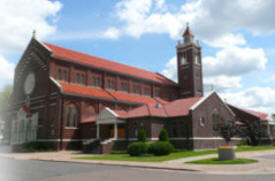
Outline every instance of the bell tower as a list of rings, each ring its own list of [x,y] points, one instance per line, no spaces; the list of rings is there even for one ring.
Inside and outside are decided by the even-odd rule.
[[[177,49],[177,58],[178,82],[180,89],[180,97],[183,98],[199,96],[203,96],[203,88],[202,71],[201,52],[201,48],[199,44],[200,43],[194,43],[194,36],[190,29],[188,23],[185,31],[183,35],[183,43],[181,40],[178,42]]]

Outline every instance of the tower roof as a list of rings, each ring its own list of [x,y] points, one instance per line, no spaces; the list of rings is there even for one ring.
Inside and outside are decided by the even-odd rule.
[[[194,35],[190,29],[189,26],[188,22],[187,25],[185,32],[183,33],[183,37],[185,37],[189,35],[191,36],[195,36]]]

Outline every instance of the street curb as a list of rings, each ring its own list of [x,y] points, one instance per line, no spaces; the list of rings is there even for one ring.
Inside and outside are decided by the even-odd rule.
[[[29,159],[31,160],[38,161],[55,162],[70,163],[93,164],[97,165],[112,166],[125,167],[138,168],[149,169],[162,170],[179,171],[196,172],[202,172],[201,170],[189,169],[184,168],[180,168],[162,167],[150,166],[132,165],[123,164],[109,163],[97,163],[89,162],[73,161],[69,160],[71,161],[54,160],[50,160],[36,159]]]

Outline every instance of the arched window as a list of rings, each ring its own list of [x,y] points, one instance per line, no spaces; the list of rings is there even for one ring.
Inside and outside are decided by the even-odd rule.
[[[67,71],[65,69],[63,72],[63,80],[66,81],[67,81]]]
[[[216,131],[218,130],[219,125],[221,121],[221,118],[218,113],[214,113],[213,115],[212,113],[212,122],[213,130]]]
[[[77,111],[75,107],[72,112],[73,114],[73,124],[72,122],[73,126],[72,124],[73,127],[77,127]]]
[[[66,126],[69,127],[70,127],[71,117],[71,107],[69,107],[67,108],[66,117]]]
[[[60,80],[62,80],[62,73],[61,69],[58,69],[58,75],[57,79]]]
[[[206,123],[206,119],[203,117],[201,117],[200,120],[200,124],[203,128],[204,127]]]
[[[76,107],[73,105],[69,105],[71,106],[67,107],[66,116],[66,127],[77,127],[77,122],[78,116]]]
[[[78,73],[76,73],[76,83],[80,84],[80,74]]]

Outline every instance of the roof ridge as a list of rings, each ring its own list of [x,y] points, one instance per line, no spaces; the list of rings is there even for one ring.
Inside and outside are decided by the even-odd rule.
[[[249,112],[249,110],[242,108],[239,107],[228,103],[226,103],[226,104],[235,108],[243,111],[253,116],[260,118],[261,117],[251,112]]]
[[[145,69],[133,66],[118,62],[104,58],[97,56],[92,55],[87,53],[82,52],[68,48],[67,48],[50,43],[45,42],[41,42],[47,46],[45,47],[47,47],[53,51],[49,46],[53,46],[64,50],[71,51],[75,53],[80,54],[91,57],[102,60],[116,64],[122,66],[127,66],[125,67],[136,69],[136,70],[146,72],[152,74],[161,76],[166,79],[166,80],[170,82],[171,85],[175,84],[176,86],[176,82],[175,82],[171,80],[165,76],[157,72],[153,72]],[[154,82],[158,82],[158,81],[150,79],[146,79],[149,80],[150,80]],[[138,77],[137,75],[133,75],[131,76]],[[69,60],[75,61],[77,61],[73,59],[71,59]],[[169,86],[169,83],[164,83],[163,81],[163,84],[168,84]],[[58,56],[56,57],[63,58],[59,56]],[[144,79],[146,78],[141,78]]]
[[[154,72],[157,74],[161,76],[169,81],[174,82],[172,83],[178,84],[176,82],[169,78],[158,72]]]
[[[147,109],[150,116],[152,116],[152,114],[149,107],[149,104],[146,104]]]
[[[109,94],[110,96],[114,98],[114,100],[117,100],[115,101],[119,100],[110,92],[108,90],[102,89],[103,90]]]
[[[167,104],[162,106],[163,107],[164,111],[165,112],[167,117],[169,117],[168,111],[166,110],[166,106]],[[169,104],[169,103],[168,103]]]

